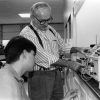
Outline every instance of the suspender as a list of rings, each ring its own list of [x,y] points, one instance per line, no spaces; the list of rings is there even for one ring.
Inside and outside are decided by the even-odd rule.
[[[34,32],[38,39],[41,46],[43,47],[43,44],[41,39],[38,34],[38,32],[34,29],[32,25],[30,24],[29,26]],[[54,37],[55,35],[51,28],[48,29],[54,34]]]
[[[54,37],[55,35],[55,34],[51,28],[48,29],[53,33]]]
[[[32,26],[33,25],[29,25],[29,27],[33,30],[39,41],[39,42],[43,48],[43,44],[42,41],[37,32]]]

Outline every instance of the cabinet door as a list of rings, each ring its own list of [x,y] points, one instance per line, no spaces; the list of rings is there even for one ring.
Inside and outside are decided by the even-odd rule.
[[[75,100],[98,100],[98,98],[96,98],[96,97],[90,89],[83,81],[79,76],[78,78],[78,75],[72,71],[69,71],[67,75],[66,73],[65,83],[64,88],[64,92],[66,93],[69,91],[67,90],[74,89],[78,89],[78,97],[72,99]]]
[[[78,97],[79,100],[89,100],[87,97],[86,89],[85,91],[84,89],[77,79],[76,77],[73,78],[74,82],[73,80],[74,88],[77,88],[79,92]]]

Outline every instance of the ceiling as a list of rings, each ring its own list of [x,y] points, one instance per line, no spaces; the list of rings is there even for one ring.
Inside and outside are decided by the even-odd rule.
[[[23,19],[18,16],[18,13],[28,13],[30,9],[30,8],[33,4],[34,3],[40,1],[44,1],[49,3],[52,8],[52,14],[54,19],[53,22],[63,22],[63,18],[64,6],[64,0],[0,0],[0,24],[7,24],[22,23],[28,23],[30,21],[29,18]]]

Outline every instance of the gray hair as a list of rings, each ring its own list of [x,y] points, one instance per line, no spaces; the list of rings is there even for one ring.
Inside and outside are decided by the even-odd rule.
[[[48,7],[51,11],[51,8],[48,3],[44,2],[38,2],[34,4],[33,5],[30,9],[30,16],[33,16],[31,15],[36,14],[36,12],[39,8]]]

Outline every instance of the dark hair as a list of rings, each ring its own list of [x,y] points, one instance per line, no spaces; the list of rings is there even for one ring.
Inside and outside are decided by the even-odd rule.
[[[28,51],[29,53],[32,49],[36,55],[36,46],[29,40],[21,36],[15,36],[17,37],[13,37],[8,43],[4,50],[5,58],[6,58],[6,62],[9,64],[14,62],[18,60],[20,56],[23,51],[24,50]]]

